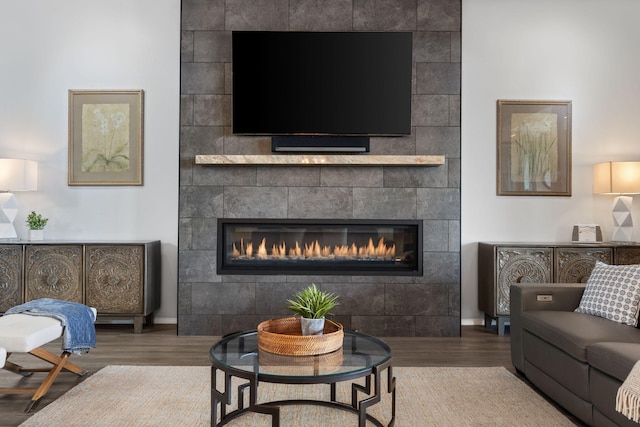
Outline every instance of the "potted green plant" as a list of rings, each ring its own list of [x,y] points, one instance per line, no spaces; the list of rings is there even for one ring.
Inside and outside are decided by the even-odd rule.
[[[26,222],[29,228],[29,240],[43,240],[43,230],[46,225],[48,221],[48,218],[44,218],[41,214],[37,214],[35,211],[31,211],[31,213],[26,217]]]
[[[338,296],[328,292],[322,291],[313,283],[311,286],[295,294],[293,300],[287,300],[288,308],[301,316],[301,327],[303,335],[320,335],[323,333],[325,317],[337,304]]]

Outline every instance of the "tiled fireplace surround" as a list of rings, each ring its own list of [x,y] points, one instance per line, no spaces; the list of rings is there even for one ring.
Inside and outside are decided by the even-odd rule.
[[[380,336],[457,336],[460,332],[460,50],[461,0],[189,0],[182,0],[179,270],[178,331],[180,335],[220,335],[239,330],[254,328],[261,320],[286,315],[285,299],[312,282],[341,296],[341,305],[335,309],[336,318],[347,327]],[[361,166],[197,166],[193,160],[197,154],[270,154],[270,137],[239,137],[231,134],[231,34],[232,30],[349,31],[414,31],[414,75],[412,105],[412,136],[391,138],[371,138],[371,154],[416,155],[445,155],[445,165],[433,167]],[[216,218],[256,218],[417,219],[423,221],[423,276],[264,275],[216,275]]]

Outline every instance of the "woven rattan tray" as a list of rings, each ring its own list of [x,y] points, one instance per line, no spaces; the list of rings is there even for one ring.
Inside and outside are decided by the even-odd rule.
[[[332,352],[342,347],[344,334],[342,325],[336,322],[326,320],[323,335],[317,335],[303,336],[301,332],[300,318],[294,317],[267,320],[259,324],[257,330],[259,348],[267,352],[284,355],[297,356],[306,356],[323,354]]]

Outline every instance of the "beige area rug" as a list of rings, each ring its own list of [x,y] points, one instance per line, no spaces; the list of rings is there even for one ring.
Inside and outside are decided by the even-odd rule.
[[[107,366],[84,381],[25,421],[21,426],[112,427],[210,426],[210,367],[123,366]],[[572,422],[518,378],[502,367],[480,368],[393,368],[397,383],[397,402],[396,427],[443,426],[574,426]],[[297,406],[282,406],[281,423],[282,427],[357,426],[357,416],[347,411],[311,405]],[[328,385],[302,386],[298,385],[260,384],[258,400],[311,397],[328,399]],[[265,415],[247,413],[227,425],[247,427],[270,426],[271,419]],[[385,393],[383,400],[370,411],[386,424],[390,417],[390,397]],[[337,390],[343,401],[349,400],[350,386],[341,383]]]

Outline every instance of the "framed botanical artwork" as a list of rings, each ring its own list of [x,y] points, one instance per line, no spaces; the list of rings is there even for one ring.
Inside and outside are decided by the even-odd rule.
[[[111,90],[107,91],[87,90],[69,90],[69,155],[68,186],[134,186],[143,184],[143,90]]]
[[[498,100],[497,107],[497,195],[571,196],[571,101],[505,100]]]

